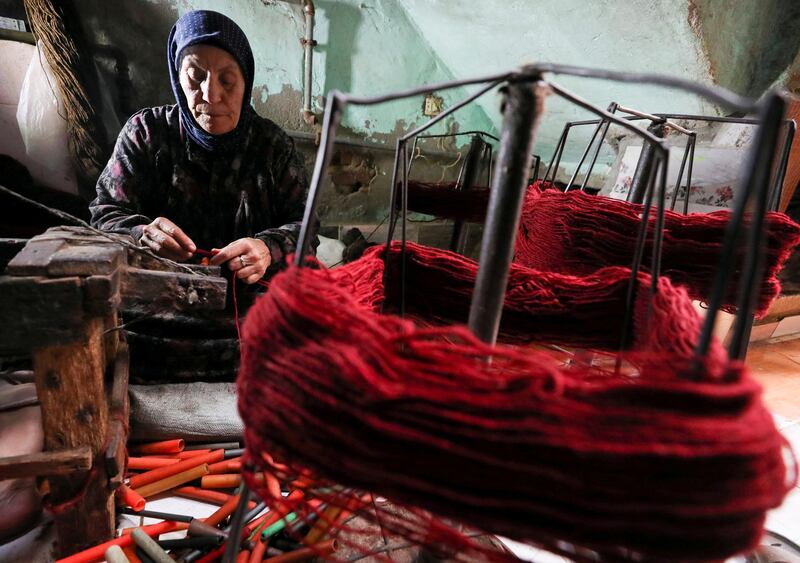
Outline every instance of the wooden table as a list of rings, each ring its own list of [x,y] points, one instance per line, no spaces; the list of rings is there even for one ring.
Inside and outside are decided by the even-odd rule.
[[[58,556],[65,556],[111,538],[115,530],[113,493],[123,480],[128,418],[128,350],[118,331],[120,309],[129,307],[141,311],[192,311],[224,309],[227,284],[216,267],[180,266],[163,262],[136,248],[128,237],[104,236],[85,228],[55,227],[28,241],[0,241],[0,247],[17,252],[0,278],[0,354],[32,354],[37,391],[41,406],[46,450],[39,454],[0,459],[0,479],[40,476],[40,488],[54,517],[58,538]]]

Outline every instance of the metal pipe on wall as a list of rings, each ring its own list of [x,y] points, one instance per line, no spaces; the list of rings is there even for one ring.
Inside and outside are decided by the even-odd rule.
[[[305,21],[305,35],[301,40],[304,50],[304,71],[303,104],[302,112],[305,123],[314,124],[316,119],[311,106],[312,90],[313,66],[312,58],[313,52],[313,47],[318,44],[314,39],[315,7],[313,0],[303,0],[303,9]]]

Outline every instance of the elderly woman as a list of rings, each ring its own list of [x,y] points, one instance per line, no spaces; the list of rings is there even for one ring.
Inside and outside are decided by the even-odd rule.
[[[213,11],[192,11],[181,17],[172,28],[168,41],[168,67],[176,104],[144,109],[130,118],[119,135],[113,154],[97,183],[97,197],[90,206],[93,225],[104,230],[129,234],[159,255],[176,260],[189,260],[198,248],[220,250],[211,261],[212,265],[226,264],[238,279],[250,284],[279,270],[285,263],[286,255],[294,251],[307,193],[307,184],[301,158],[292,141],[275,123],[256,114],[250,103],[254,74],[254,59],[247,39],[242,30],[228,17]]]

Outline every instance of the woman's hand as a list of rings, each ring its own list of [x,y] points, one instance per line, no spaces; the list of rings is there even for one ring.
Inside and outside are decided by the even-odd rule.
[[[252,284],[261,279],[271,263],[271,254],[267,246],[263,241],[253,238],[244,238],[235,241],[226,246],[213,256],[209,262],[210,265],[220,265],[226,263],[235,276],[248,284]]]
[[[143,235],[140,242],[151,249],[157,255],[177,261],[183,261],[189,259],[196,250],[196,245],[180,228],[171,221],[163,217],[159,217],[143,228]]]

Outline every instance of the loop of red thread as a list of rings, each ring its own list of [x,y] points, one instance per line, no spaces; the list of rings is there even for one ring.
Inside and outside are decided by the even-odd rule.
[[[455,254],[410,244],[407,251],[406,307],[412,317],[428,318],[429,328],[377,311],[385,298],[388,311],[397,304],[396,286],[382,287],[384,247],[371,248],[361,260],[331,271],[292,267],[274,278],[269,292],[253,306],[244,325],[238,395],[250,460],[263,469],[267,451],[291,473],[378,494],[403,504],[408,514],[380,513],[381,527],[416,541],[456,550],[477,549],[449,518],[483,530],[542,545],[578,560],[662,560],[719,560],[754,547],[761,536],[766,510],[778,506],[790,488],[783,456],[785,444],[761,398],[761,391],[741,362],[730,362],[720,350],[697,365],[683,345],[695,341],[700,320],[684,290],[660,279],[657,298],[642,297],[637,306],[635,348],[624,357],[635,367],[620,372],[578,364],[566,367],[544,352],[503,345],[491,348],[474,338],[464,325],[450,325],[465,314],[478,265]],[[541,329],[551,341],[586,342],[612,349],[616,338],[607,327],[620,312],[617,294],[630,270],[612,267],[582,278],[514,266],[504,309],[505,334],[526,342],[525,329]],[[387,257],[391,271],[399,266],[399,245],[392,246]],[[577,546],[577,551],[565,551],[564,542]],[[646,288],[650,277],[642,273],[640,281]]]
[[[241,344],[241,331],[239,319],[239,311],[237,299],[236,282],[236,276],[234,275],[231,282],[232,286],[231,287],[232,297],[234,309],[234,320],[237,333],[237,339]],[[213,257],[220,251],[210,251],[197,248],[194,253],[203,257]],[[264,287],[269,287],[269,283],[264,280],[258,280],[254,283]]]
[[[61,515],[78,506],[84,499],[87,493],[90,482],[94,479],[98,472],[96,464],[94,464],[92,468],[88,471],[84,480],[79,489],[73,496],[66,500],[55,504],[50,501],[49,495],[42,501],[42,505],[45,510],[55,515]]]
[[[538,269],[585,276],[604,266],[630,266],[641,220],[643,205],[608,198],[589,195],[579,190],[563,193],[557,190],[541,189],[541,181],[537,181],[528,188],[524,201],[516,243],[515,262]],[[702,301],[708,298],[731,213],[727,210],[686,215],[666,210],[661,273],[677,284],[685,285],[691,297]],[[764,275],[757,304],[757,316],[763,316],[781,290],[777,275],[800,241],[800,226],[783,213],[769,212],[766,217],[767,241],[764,251]],[[739,244],[736,265],[725,297],[724,310],[734,312],[739,289],[735,281],[740,279],[745,244]],[[647,238],[643,266],[645,270],[649,270],[653,241],[652,224],[656,218],[651,211],[651,228]]]
[[[62,514],[74,508],[83,501],[87,493],[90,482],[94,479],[98,472],[98,464],[104,463],[103,458],[113,437],[109,431],[105,441],[98,451],[98,454],[93,457],[91,469],[87,472],[86,477],[79,489],[72,497],[59,503],[53,503],[49,500],[49,496],[44,499],[42,503],[43,508],[53,514],[58,515]],[[109,417],[110,421],[119,421],[123,426],[123,435],[128,436],[128,420],[122,413],[117,411],[112,413]],[[127,467],[127,459],[128,455],[126,449],[125,456],[124,467]]]

